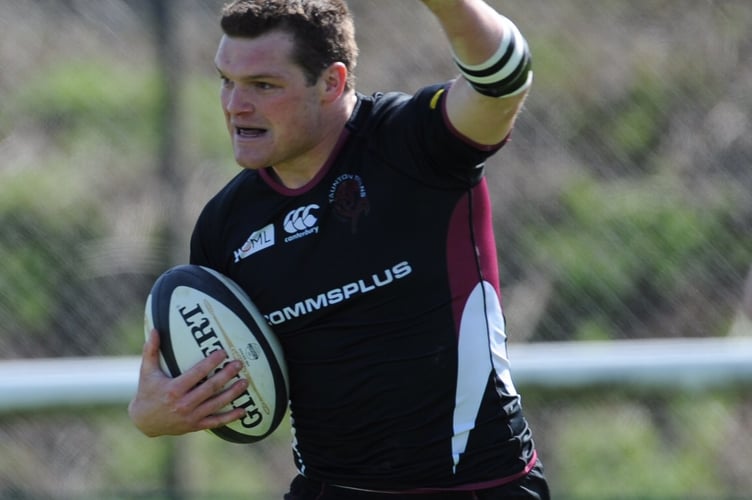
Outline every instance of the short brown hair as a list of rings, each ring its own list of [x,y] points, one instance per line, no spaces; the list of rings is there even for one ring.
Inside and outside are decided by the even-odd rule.
[[[293,59],[303,70],[306,75],[308,83],[312,85],[316,82],[324,69],[336,62],[342,62],[348,69],[347,89],[353,89],[355,84],[354,70],[357,62],[358,48],[355,40],[354,25],[350,11],[344,0],[236,0],[224,6],[220,23],[223,31],[229,37],[254,38],[271,31],[278,30],[292,34],[295,41]]]

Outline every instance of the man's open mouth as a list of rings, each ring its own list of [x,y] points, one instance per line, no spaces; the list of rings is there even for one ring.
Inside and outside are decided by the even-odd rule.
[[[256,128],[236,127],[236,135],[242,138],[253,138],[258,137],[266,133],[265,129]]]

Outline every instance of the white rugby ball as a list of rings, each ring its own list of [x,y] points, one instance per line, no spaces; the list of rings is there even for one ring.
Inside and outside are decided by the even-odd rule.
[[[241,360],[244,366],[238,377],[249,381],[247,390],[223,410],[241,407],[246,410],[244,417],[222,427],[210,431],[222,439],[237,443],[250,443],[258,441],[270,435],[284,418],[289,398],[287,371],[280,343],[268,324],[247,295],[234,281],[211,269],[194,265],[179,265],[166,271],[156,280],[146,301],[145,314],[145,335],[155,328],[159,331],[162,368],[169,376],[176,377],[216,350],[223,349],[228,355],[227,361]],[[226,384],[231,385],[236,378]]]

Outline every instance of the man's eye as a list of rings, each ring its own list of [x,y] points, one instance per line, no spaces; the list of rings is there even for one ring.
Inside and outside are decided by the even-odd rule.
[[[232,84],[231,80],[224,76],[220,76],[221,83],[223,87],[230,87]]]

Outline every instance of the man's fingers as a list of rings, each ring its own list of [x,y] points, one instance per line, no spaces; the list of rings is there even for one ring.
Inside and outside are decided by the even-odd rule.
[[[157,370],[161,371],[160,362],[160,349],[159,351],[160,342],[159,335],[156,329],[152,329],[148,335],[142,350],[142,357],[141,370],[142,374],[147,374]]]
[[[246,390],[248,383],[245,379],[237,380],[227,388],[222,389],[234,376],[235,370],[226,366],[219,372],[197,386],[188,394],[184,398],[180,407],[191,415],[194,423],[189,426],[191,431],[210,429],[222,426],[243,417],[245,409],[232,408],[226,411],[221,411]]]
[[[198,407],[218,396],[222,393],[226,392],[225,387],[232,379],[236,377],[242,368],[242,362],[236,360],[226,364],[221,370],[202,380],[198,384],[194,386],[186,396],[188,404]],[[242,392],[242,389],[234,396],[212,411],[218,410],[230,402]],[[211,410],[206,413],[211,413]]]
[[[234,381],[243,366],[242,362],[236,360],[227,362],[227,354],[223,351],[213,352],[177,377],[171,378],[163,373],[160,365],[159,334],[155,329],[148,334],[143,349],[138,395],[129,406],[129,415],[146,435],[177,434],[220,427],[241,418],[246,410],[233,408],[227,411],[222,411],[248,387],[247,381],[240,379]],[[144,403],[151,400],[151,406]],[[169,415],[169,418],[157,417]]]
[[[245,413],[245,409],[234,409],[230,412],[222,413],[216,413],[209,416],[202,420],[200,424],[202,430],[213,429],[226,425],[243,417]]]
[[[224,412],[222,410],[245,391],[248,386],[247,380],[242,379],[237,381],[229,388],[210,399],[205,401],[196,411],[200,414],[207,415],[200,422],[201,427],[205,429],[218,427],[229,423],[238,419],[242,418],[245,413],[245,409],[241,408],[234,408]]]
[[[215,370],[227,360],[227,354],[222,350],[213,352],[177,377],[175,379],[181,390],[186,393],[192,390],[196,386],[208,379]],[[231,369],[236,369],[235,374],[239,373],[239,369],[232,363],[228,363],[224,368],[231,367]],[[217,392],[222,387],[220,386],[213,392]]]

